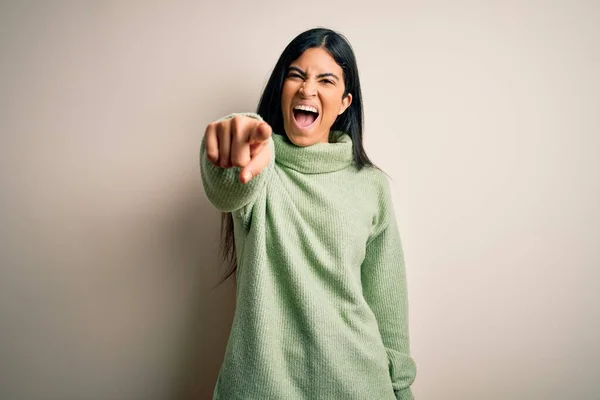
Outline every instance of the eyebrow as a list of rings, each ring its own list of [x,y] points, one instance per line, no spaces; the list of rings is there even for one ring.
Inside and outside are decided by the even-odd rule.
[[[306,78],[307,74],[302,70],[299,68],[294,66],[290,66],[288,69],[288,74],[290,71],[294,71],[298,73],[304,78]],[[323,73],[316,76],[316,78],[331,77],[336,78],[334,79],[340,80],[340,78],[336,75],[332,73],[328,72],[327,73]]]

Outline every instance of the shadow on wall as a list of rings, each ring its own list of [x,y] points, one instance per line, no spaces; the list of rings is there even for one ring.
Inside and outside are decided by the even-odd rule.
[[[210,204],[203,191],[199,164],[196,157],[197,168],[192,180],[184,183],[184,191],[193,191],[178,206],[174,216],[169,219],[171,224],[168,240],[172,250],[185,254],[185,274],[192,282],[187,288],[192,288],[189,292],[190,296],[185,300],[186,314],[182,319],[174,375],[172,382],[172,394],[170,398],[178,400],[199,400],[212,399],[213,390],[223,358],[232,323],[235,306],[235,276],[231,277],[219,285],[228,267],[221,262],[219,250],[221,213]],[[210,119],[216,119],[234,112],[255,111],[255,94],[253,90],[236,87],[223,93],[239,93],[235,98],[221,98],[211,105],[215,112]],[[200,136],[204,135],[205,126],[200,123]],[[195,144],[196,154],[200,147],[200,140]]]
[[[203,192],[200,201],[180,208],[181,214],[176,220],[176,233],[172,238],[176,247],[181,246],[181,242],[190,243],[191,248],[189,254],[194,254],[191,271],[187,271],[189,279],[194,279],[201,284],[191,286],[200,289],[192,292],[186,303],[188,314],[183,323],[182,336],[180,340],[181,347],[173,383],[173,399],[192,400],[212,399],[212,394],[224,353],[231,326],[235,304],[235,295],[234,276],[217,286],[224,275],[226,267],[220,260],[219,253],[220,214],[208,201]]]

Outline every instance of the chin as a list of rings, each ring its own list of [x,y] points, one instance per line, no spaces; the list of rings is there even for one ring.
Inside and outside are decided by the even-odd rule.
[[[321,142],[328,142],[328,135],[322,135],[314,130],[317,129],[305,130],[294,127],[290,129],[286,129],[286,135],[290,141],[294,144],[298,146],[303,147],[309,146]]]
[[[297,146],[304,147],[312,145],[321,142],[328,142],[329,138],[329,133],[325,134],[321,134],[319,131],[319,125],[315,124],[308,129],[305,129],[298,127],[293,122],[291,127],[284,124],[286,135],[291,142]]]
[[[287,136],[290,141],[297,146],[301,147],[305,147],[310,146],[318,142],[318,139],[312,136],[307,136],[302,134],[294,133],[288,133]]]

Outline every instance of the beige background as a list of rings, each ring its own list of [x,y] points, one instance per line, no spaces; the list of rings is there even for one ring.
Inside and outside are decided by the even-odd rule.
[[[412,347],[419,373],[413,389],[418,399],[600,399],[600,290],[599,210],[600,178],[600,3],[593,1],[360,1],[287,2],[271,0],[262,2],[29,1],[0,3],[0,399],[37,400],[209,399],[222,357],[233,312],[232,283],[211,291],[220,273],[217,257],[219,214],[210,207],[202,193],[197,155],[205,124],[229,112],[254,110],[264,82],[284,46],[300,31],[321,24],[344,32],[355,47],[363,83],[368,153],[391,177],[408,269]]]

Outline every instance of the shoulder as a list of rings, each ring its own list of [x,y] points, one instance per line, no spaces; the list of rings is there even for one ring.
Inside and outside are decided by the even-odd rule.
[[[375,167],[364,167],[357,173],[361,182],[361,186],[369,193],[373,196],[376,196],[380,202],[386,202],[391,199],[390,184],[390,178],[385,172]]]
[[[387,228],[391,222],[395,220],[395,213],[391,191],[391,185],[389,176],[383,171],[374,167],[365,167],[358,172],[365,197],[368,196],[367,202],[371,204],[373,215],[371,237],[374,237]]]
[[[217,122],[225,121],[228,120],[233,119],[236,117],[247,117],[259,120],[259,121],[263,121],[263,119],[259,114],[252,112],[235,112],[237,113],[232,113],[221,118],[216,121]]]

